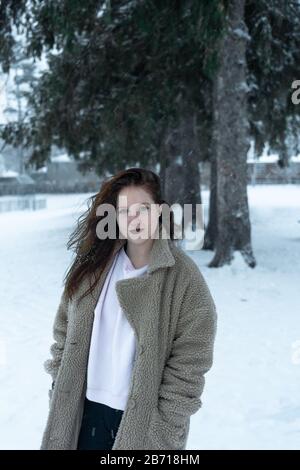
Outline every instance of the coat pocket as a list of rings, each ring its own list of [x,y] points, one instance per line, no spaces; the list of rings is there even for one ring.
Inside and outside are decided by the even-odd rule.
[[[181,426],[175,426],[167,421],[162,415],[156,405],[152,411],[149,423],[146,439],[146,445],[148,450],[184,450],[186,446],[186,443],[189,430],[190,418],[188,417],[184,420]]]

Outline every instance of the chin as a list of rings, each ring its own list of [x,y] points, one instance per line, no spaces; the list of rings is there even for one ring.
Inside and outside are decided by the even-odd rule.
[[[129,237],[128,237],[127,241],[129,241],[134,244],[142,244],[150,240],[148,239],[150,238],[143,238],[141,237],[133,239]]]

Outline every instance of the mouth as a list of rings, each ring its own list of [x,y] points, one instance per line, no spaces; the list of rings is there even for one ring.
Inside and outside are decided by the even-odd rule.
[[[131,228],[130,233],[141,233],[143,229],[142,229],[139,227],[135,228],[137,229],[132,229]]]

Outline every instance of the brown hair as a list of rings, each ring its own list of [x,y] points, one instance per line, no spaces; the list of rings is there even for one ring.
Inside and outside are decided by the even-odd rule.
[[[174,214],[167,202],[162,199],[160,180],[159,176],[152,171],[140,168],[130,168],[121,171],[103,182],[100,191],[96,194],[88,198],[88,208],[78,219],[76,228],[72,233],[67,244],[68,249],[73,248],[77,255],[67,272],[64,279],[67,296],[71,298],[84,277],[94,275],[95,281],[85,293],[80,298],[82,298],[93,290],[111,256],[116,240],[109,238],[102,240],[97,237],[96,227],[100,220],[104,217],[96,214],[97,207],[102,204],[110,204],[117,208],[118,195],[121,189],[128,186],[142,186],[149,193],[156,204],[167,204],[169,212],[169,221],[168,236],[174,241]],[[117,223],[116,232],[117,240],[119,237],[119,228]],[[161,227],[162,221],[162,213],[159,218],[159,227]],[[98,277],[94,274],[98,271]]]

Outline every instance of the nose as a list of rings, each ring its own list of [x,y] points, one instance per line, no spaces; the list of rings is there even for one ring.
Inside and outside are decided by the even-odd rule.
[[[134,215],[132,216],[128,216],[128,224],[129,224],[133,223],[131,222],[135,220],[135,225],[139,225],[140,223],[139,215]]]

